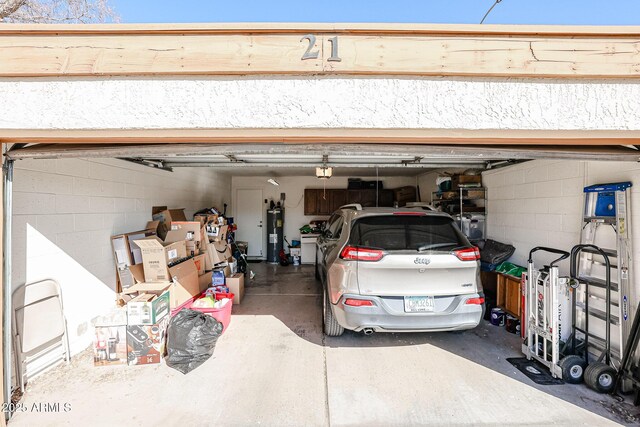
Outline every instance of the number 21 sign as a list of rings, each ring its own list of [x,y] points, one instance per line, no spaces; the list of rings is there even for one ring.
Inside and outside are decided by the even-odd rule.
[[[316,41],[316,36],[312,34],[307,34],[301,38],[300,42],[308,41],[308,45],[306,50],[302,56],[301,60],[313,59],[317,59],[319,55],[319,50],[312,50],[315,45]],[[336,36],[328,39],[331,44],[331,56],[326,60],[333,62],[339,62],[342,60],[338,55],[338,37]]]

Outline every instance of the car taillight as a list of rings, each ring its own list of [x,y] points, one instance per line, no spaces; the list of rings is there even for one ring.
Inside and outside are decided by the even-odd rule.
[[[377,249],[367,248],[352,246],[347,246],[341,251],[340,258],[345,260],[364,261],[378,261],[383,258],[384,254],[382,250]]]
[[[372,301],[368,300],[349,298],[348,298],[344,300],[344,305],[352,306],[356,307],[367,306],[372,306],[374,305]]]
[[[483,297],[476,297],[474,298],[470,298],[467,300],[465,304],[470,305],[481,305],[485,303],[485,298]]]
[[[461,261],[475,261],[480,259],[480,253],[478,248],[476,247],[472,247],[474,248],[470,248],[458,250],[453,252],[454,255],[458,257]]]

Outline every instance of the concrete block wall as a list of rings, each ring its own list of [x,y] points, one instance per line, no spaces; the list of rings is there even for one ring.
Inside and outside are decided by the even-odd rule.
[[[511,261],[521,265],[526,265],[529,250],[536,246],[547,246],[567,250],[579,242],[583,203],[583,188],[588,185],[626,181],[631,181],[633,185],[631,192],[631,228],[634,259],[634,272],[636,284],[640,278],[640,165],[632,162],[567,161],[563,160],[536,160],[483,173],[483,181],[488,193],[487,219],[488,237],[500,241],[513,244],[517,249]],[[568,263],[561,263],[562,274],[567,273]],[[543,262],[551,258],[540,257]]]
[[[154,169],[118,160],[74,160],[24,160],[15,162],[14,187],[13,276],[13,287],[46,278],[55,278],[61,285],[72,351],[76,353],[86,348],[92,340],[90,320],[113,307],[116,278],[110,236],[117,234],[143,229],[150,218],[152,206],[161,205],[178,208],[184,207],[188,217],[201,208],[230,203],[231,177],[206,168],[192,169],[176,169],[173,173]]]

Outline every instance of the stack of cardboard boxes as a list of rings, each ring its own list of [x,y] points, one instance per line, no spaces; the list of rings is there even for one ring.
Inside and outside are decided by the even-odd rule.
[[[244,293],[244,274],[236,274],[237,265],[234,260],[227,240],[229,228],[225,217],[218,215],[196,215],[193,221],[187,221],[183,209],[168,209],[164,207],[153,207],[152,218],[145,230],[111,237],[117,273],[118,304],[121,308],[96,325],[95,357],[96,365],[120,363],[139,364],[159,363],[164,350],[163,336],[171,316],[187,305],[214,284],[226,284],[236,296],[233,303],[239,303]],[[109,351],[109,342],[115,339],[120,344],[126,338],[127,356],[123,358],[122,345]]]

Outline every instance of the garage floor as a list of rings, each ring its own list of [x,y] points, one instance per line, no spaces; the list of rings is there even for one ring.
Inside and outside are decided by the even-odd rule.
[[[475,330],[459,333],[411,334],[376,334],[369,336],[347,332],[340,338],[324,338],[321,329],[319,287],[313,276],[313,267],[280,267],[262,264],[249,264],[258,276],[248,284],[245,301],[235,308],[231,326],[218,342],[213,358],[186,376],[162,364],[136,367],[93,367],[90,351],[75,357],[72,363],[32,381],[22,402],[26,411],[16,414],[10,425],[182,425],[323,425],[494,424],[515,425],[569,424],[604,425],[617,423],[634,424],[640,420],[640,410],[628,404],[619,404],[610,397],[594,393],[582,385],[538,386],[512,367],[504,358],[520,356],[518,337],[484,322]],[[39,404],[61,403],[58,412],[38,412]],[[64,403],[70,404],[70,411],[64,412]]]

